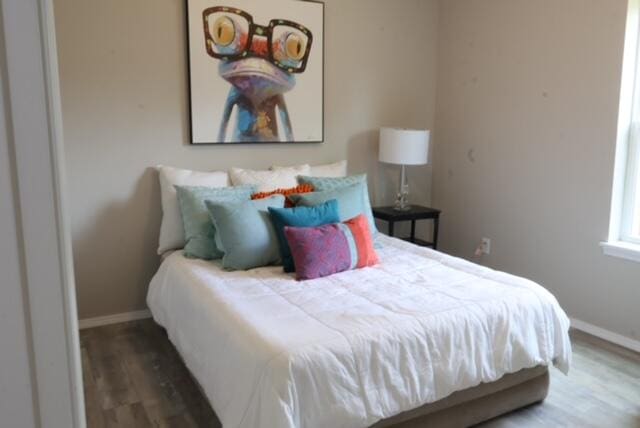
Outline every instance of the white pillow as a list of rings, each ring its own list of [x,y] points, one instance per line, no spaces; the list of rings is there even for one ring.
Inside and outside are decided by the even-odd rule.
[[[204,186],[217,188],[229,186],[229,182],[228,173],[219,171],[213,172],[201,172],[181,169],[160,165],[156,167],[159,173],[159,178],[161,190],[162,208],[163,214],[160,232],[158,254],[162,254],[169,250],[183,248],[185,244],[185,239],[183,223],[174,185],[200,186]]]
[[[315,166],[311,166],[311,177],[347,177],[347,160],[343,160],[330,164],[321,165]]]
[[[348,161],[344,160],[330,164],[320,165],[310,167],[310,176],[315,177],[347,177],[347,162]],[[287,167],[276,166],[272,166],[272,170],[276,171]]]
[[[231,168],[229,173],[233,186],[244,185],[256,185],[256,192],[269,192],[278,189],[284,189],[296,187],[298,185],[297,176],[310,174],[310,166],[306,164],[298,166],[281,168],[276,170],[252,170],[237,168]]]

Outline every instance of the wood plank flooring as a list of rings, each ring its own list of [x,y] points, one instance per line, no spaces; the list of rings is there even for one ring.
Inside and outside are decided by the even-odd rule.
[[[87,418],[88,427],[221,427],[217,417],[191,377],[164,331],[150,319],[83,330],[80,333]],[[574,351],[573,364],[569,377],[552,368],[551,391],[544,403],[527,407],[483,424],[482,428],[541,427],[585,427],[640,428],[640,355],[579,332],[571,332]]]

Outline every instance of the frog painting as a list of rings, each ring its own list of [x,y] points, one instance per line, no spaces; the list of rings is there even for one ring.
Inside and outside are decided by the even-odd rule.
[[[321,15],[319,20],[308,13],[291,13],[301,10],[300,5],[308,6],[307,2],[284,0],[270,2],[266,10],[262,1],[238,1],[217,5],[205,0],[189,1],[190,28],[192,17],[199,11],[200,42],[191,40],[194,32],[190,29],[192,138],[194,143],[246,143],[307,142],[322,141],[322,62],[314,57],[315,50],[322,47],[314,31],[322,30],[322,4],[310,2]],[[208,59],[205,63],[192,44],[201,46]],[[260,20],[255,15],[253,9],[260,9]],[[278,5],[282,5],[282,14],[277,13]],[[192,61],[196,54],[200,61]],[[305,20],[312,21],[309,27]],[[304,75],[311,71],[310,78]]]

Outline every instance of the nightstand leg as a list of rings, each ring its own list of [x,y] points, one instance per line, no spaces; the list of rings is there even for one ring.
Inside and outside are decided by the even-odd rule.
[[[436,250],[437,250],[438,239],[439,225],[439,217],[435,217],[434,220],[433,242],[433,249]]]
[[[415,232],[416,222],[417,221],[413,220],[411,222],[411,230],[410,239],[412,243],[415,243]]]
[[[394,223],[393,221],[389,221],[388,230],[389,236],[393,237],[394,235]]]

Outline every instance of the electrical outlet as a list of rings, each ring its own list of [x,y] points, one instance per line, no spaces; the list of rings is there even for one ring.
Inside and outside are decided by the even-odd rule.
[[[491,251],[491,239],[489,238],[482,238],[481,245],[481,250],[483,254],[485,254],[489,255]]]

